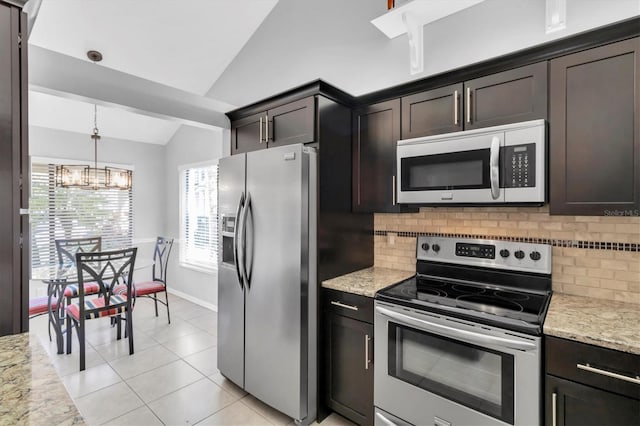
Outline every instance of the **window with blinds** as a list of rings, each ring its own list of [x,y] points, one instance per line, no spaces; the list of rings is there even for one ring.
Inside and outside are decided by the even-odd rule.
[[[217,269],[218,237],[218,220],[217,191],[218,165],[205,165],[203,166],[186,167],[180,171],[180,263],[186,266],[209,271]]]
[[[111,189],[91,190],[76,188],[59,188],[55,186],[55,164],[47,164],[31,163],[31,188],[30,209],[31,231],[31,267],[38,267],[57,263],[55,240],[98,236],[102,236],[102,246],[105,250],[131,246],[133,234],[133,214],[132,191]]]

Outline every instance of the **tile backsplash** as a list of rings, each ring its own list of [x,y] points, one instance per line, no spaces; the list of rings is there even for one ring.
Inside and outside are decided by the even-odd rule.
[[[513,239],[520,241],[550,243],[553,247],[553,261],[552,278],[554,291],[594,298],[624,301],[640,304],[640,217],[549,216],[548,206],[538,207],[493,207],[421,208],[418,213],[405,214],[375,214],[374,221],[375,266],[415,271],[415,257],[416,235],[423,234],[448,235],[470,238]]]

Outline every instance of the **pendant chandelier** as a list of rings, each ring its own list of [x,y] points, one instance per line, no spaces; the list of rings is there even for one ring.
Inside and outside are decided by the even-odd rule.
[[[129,190],[132,186],[132,171],[130,170],[112,167],[98,167],[97,152],[97,148],[100,137],[97,125],[97,105],[94,104],[94,126],[92,135],[90,136],[94,143],[94,163],[93,167],[84,165],[57,165],[55,175],[56,186],[67,188],[72,187],[95,190],[100,189],[112,189]],[[95,51],[88,51],[87,56],[95,63],[102,60],[102,53]]]

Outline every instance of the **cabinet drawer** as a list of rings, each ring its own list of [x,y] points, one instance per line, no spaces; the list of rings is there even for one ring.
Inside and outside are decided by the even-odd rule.
[[[546,373],[637,399],[640,399],[640,385],[624,380],[623,377],[639,380],[640,374],[640,356],[618,351],[554,337],[546,336],[545,341],[546,347],[545,351]],[[611,377],[605,374],[608,372],[623,376],[622,378]]]
[[[364,296],[331,289],[323,289],[323,310],[373,324],[373,305],[374,299]]]

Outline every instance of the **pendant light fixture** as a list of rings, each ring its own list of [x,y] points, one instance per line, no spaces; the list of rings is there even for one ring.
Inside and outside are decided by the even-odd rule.
[[[97,105],[94,103],[94,125],[93,132],[90,136],[94,143],[94,163],[93,167],[84,165],[57,165],[55,175],[56,186],[65,188],[72,187],[95,190],[100,189],[114,189],[129,190],[132,186],[132,171],[130,170],[112,167],[106,167],[98,168],[97,153],[98,141],[101,139],[97,125]],[[87,51],[88,58],[95,63],[102,60],[102,55],[99,51]]]

